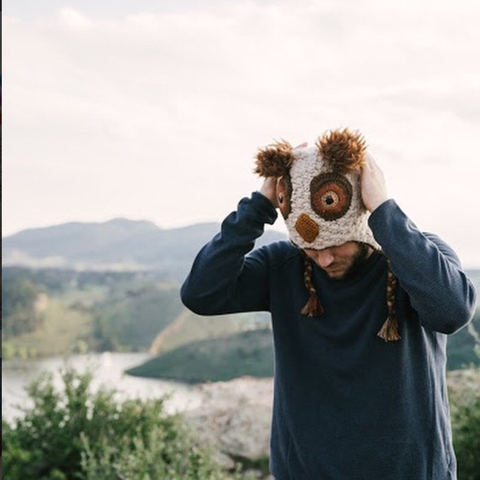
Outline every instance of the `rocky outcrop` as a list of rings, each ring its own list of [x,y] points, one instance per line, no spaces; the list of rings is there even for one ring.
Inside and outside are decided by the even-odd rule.
[[[200,394],[199,407],[183,412],[188,423],[197,433],[200,441],[205,444],[210,444],[218,454],[219,462],[228,467],[233,467],[233,460],[244,460],[252,464],[265,462],[269,455],[269,446],[273,396],[273,378],[260,379],[251,377],[243,377],[227,382],[217,382],[201,384],[197,387]],[[476,392],[480,389],[480,370],[476,369],[448,372],[447,378],[451,398],[458,402],[457,398],[466,398],[469,393]],[[264,469],[255,468],[253,473],[259,478],[272,479]]]
[[[226,466],[233,466],[233,459],[240,460],[252,465],[264,463],[268,460],[273,396],[273,378],[261,379],[249,377],[242,377],[231,381],[201,384],[198,388],[202,396],[201,405],[196,409],[185,412],[186,421],[197,433],[201,442],[210,444],[219,454],[218,458]],[[257,469],[257,475],[263,478],[273,478],[260,473]]]
[[[480,369],[476,368],[470,368],[472,369],[456,370],[447,372],[447,382],[449,393],[450,404],[461,405],[469,402],[472,398],[477,397],[480,393]]]

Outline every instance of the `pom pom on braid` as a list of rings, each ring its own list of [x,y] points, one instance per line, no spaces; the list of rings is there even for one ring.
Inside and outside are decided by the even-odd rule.
[[[399,332],[399,328],[395,310],[395,291],[397,283],[396,278],[391,271],[390,263],[387,259],[387,290],[386,294],[388,313],[387,319],[377,334],[381,338],[386,342],[391,341],[397,341],[401,339]]]
[[[302,249],[301,251],[304,261],[304,283],[307,290],[310,296],[309,299],[301,311],[301,314],[305,315],[309,317],[317,317],[321,316],[325,312],[321,304],[312,280],[313,271],[313,267],[312,262]]]

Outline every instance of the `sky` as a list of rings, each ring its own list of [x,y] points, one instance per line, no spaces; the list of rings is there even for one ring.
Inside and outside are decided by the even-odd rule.
[[[221,221],[237,204],[241,198],[260,188],[262,182],[253,172],[256,149],[283,138],[294,145],[306,142],[313,144],[324,131],[345,126],[363,133],[369,150],[385,173],[389,194],[422,230],[437,233],[457,251],[465,267],[480,267],[480,159],[476,150],[480,135],[480,3],[475,0],[407,0],[393,2],[382,0],[240,0],[195,2],[191,0],[116,0],[4,0],[2,13],[3,57],[2,91],[3,237],[22,230],[74,221],[99,222],[118,217],[152,221],[164,229],[209,221]],[[286,231],[281,218],[273,228]]]

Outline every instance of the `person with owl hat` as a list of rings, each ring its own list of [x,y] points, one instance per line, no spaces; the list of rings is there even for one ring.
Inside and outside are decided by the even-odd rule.
[[[475,311],[476,293],[453,250],[436,235],[419,230],[392,198],[388,197],[383,173],[367,150],[361,133],[343,129],[325,132],[311,148],[304,144],[294,148],[285,140],[258,150],[254,172],[265,178],[261,189],[240,201],[237,209],[224,219],[220,232],[200,250],[181,289],[182,302],[192,311],[203,316],[264,310],[271,313],[274,347],[274,393],[271,438],[270,469],[276,480],[456,480],[456,461],[453,449],[446,383],[446,337],[468,324]],[[278,209],[285,220],[290,240],[275,242],[254,250],[254,242],[277,217]]]

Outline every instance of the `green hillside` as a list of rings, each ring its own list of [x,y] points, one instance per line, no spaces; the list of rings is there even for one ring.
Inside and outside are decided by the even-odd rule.
[[[239,315],[205,318],[184,311],[182,320],[174,322],[165,331],[163,350],[159,351],[159,355],[141,365],[126,372],[131,375],[171,379],[188,382],[222,381],[245,375],[260,377],[272,375],[273,354],[271,330],[265,328],[223,336],[215,328],[227,330],[238,328]],[[470,326],[449,337],[448,350],[448,370],[467,368],[473,365],[480,365],[480,359],[475,352],[475,334],[480,331],[480,316],[478,311]],[[204,338],[191,341],[196,336]],[[170,336],[168,331],[174,326]]]
[[[153,342],[150,348],[150,354],[156,355],[170,351],[195,341],[224,337],[250,329],[256,329],[267,328],[270,324],[270,315],[264,312],[256,313],[248,313],[224,315],[212,316],[199,316],[189,310],[184,308],[180,315],[164,329],[160,332]]]
[[[122,298],[115,298],[110,300],[97,308],[93,335],[97,342],[96,349],[116,351],[121,350],[146,351],[158,333],[172,322],[178,315],[182,308],[177,286],[163,283],[156,283],[136,289],[129,289]]]
[[[2,270],[2,296],[9,299],[2,311],[3,323],[10,327],[2,331],[2,350],[4,358],[45,357],[92,351],[147,351],[157,333],[178,316],[182,308],[178,293],[178,285],[165,280],[153,273],[97,272],[80,272],[48,269],[34,270],[7,267]],[[32,291],[36,296],[30,299]],[[25,318],[31,319],[26,323]]]
[[[103,351],[148,351],[157,358],[133,371],[137,375],[171,378],[183,381],[221,380],[243,375],[268,376],[272,371],[272,344],[269,315],[265,313],[254,313],[206,317],[196,315],[183,307],[180,301],[178,284],[170,281],[157,272],[79,272],[71,270],[35,269],[5,267],[2,272],[2,318],[3,322],[2,349],[4,358],[44,357]],[[475,353],[475,336],[480,330],[480,311],[477,311],[473,323],[448,338],[448,370],[454,370],[480,364],[479,358]]]
[[[68,355],[74,353],[83,353],[89,350],[87,341],[93,325],[93,317],[91,312],[78,310],[70,308],[56,298],[48,297],[46,308],[43,313],[42,323],[33,331],[3,339],[2,346],[3,358],[8,359],[14,357],[26,358],[47,357],[59,355]]]
[[[260,377],[271,377],[273,373],[273,345],[272,332],[268,329],[262,329],[243,332],[220,338],[197,341],[162,354],[143,364],[125,372],[131,375],[158,378],[164,378],[188,382],[224,381],[245,375]]]
[[[476,313],[472,321],[467,327],[448,337],[447,352],[447,368],[450,370],[454,370],[468,368],[474,365],[480,365],[480,309],[477,309]]]

